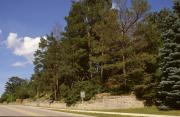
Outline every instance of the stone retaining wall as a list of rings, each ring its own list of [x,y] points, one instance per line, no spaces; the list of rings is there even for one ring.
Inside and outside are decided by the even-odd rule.
[[[24,105],[37,106],[47,107],[60,108],[72,109],[89,110],[96,110],[113,109],[122,109],[133,108],[137,108],[144,107],[143,101],[141,101],[137,100],[135,96],[132,93],[131,95],[117,96],[108,96],[96,97],[96,99],[88,101],[82,102],[84,103],[79,102],[75,105],[70,107],[67,107],[65,103],[55,102],[50,105],[49,105],[48,101],[38,101],[34,102],[24,101],[23,102]]]

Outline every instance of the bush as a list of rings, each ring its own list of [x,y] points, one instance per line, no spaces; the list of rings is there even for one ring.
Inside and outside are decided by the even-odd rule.
[[[16,99],[15,95],[11,94],[7,92],[4,92],[1,97],[0,99],[0,103],[7,102],[7,103],[15,101]]]
[[[165,111],[171,110],[168,106],[162,105],[157,107],[159,108],[157,109]]]
[[[137,98],[141,100],[145,100],[145,102],[144,102],[146,106],[152,106],[155,102],[156,93],[155,92],[155,87],[154,89],[155,85],[156,84],[151,84],[147,85],[138,85],[134,87],[134,92]]]
[[[150,94],[145,94],[143,97],[144,101],[145,100],[144,104],[147,106],[152,106],[155,102],[155,93],[148,93]]]
[[[136,96],[138,99],[142,99],[145,91],[145,85],[138,85],[134,87],[134,92]]]
[[[78,81],[80,82],[76,82],[71,88],[69,88],[63,84],[64,85],[61,85],[60,89],[61,93],[62,91],[61,96],[65,98],[65,103],[66,101],[67,106],[70,106],[76,103],[76,102],[81,100],[80,93],[81,91],[85,91],[85,96],[84,100],[86,101],[90,100],[93,96],[99,92],[100,92],[101,88],[100,86],[90,81]]]
[[[20,99],[26,99],[30,97],[29,94],[29,90],[25,85],[24,87],[22,86],[20,87],[18,87],[16,91],[17,98]]]
[[[113,95],[119,95],[124,94],[128,94],[132,91],[131,90],[130,86],[124,84],[120,85],[120,86],[115,88],[111,88],[109,92]]]
[[[80,96],[78,95],[79,93],[77,90],[73,89],[72,90],[68,92],[68,95],[65,99],[65,103],[66,101],[67,106],[70,106],[74,104],[78,101],[80,100]]]
[[[61,86],[60,84],[59,90],[60,98],[66,98],[68,95],[68,91],[69,93],[70,89],[67,85],[63,84]]]
[[[3,93],[0,99],[0,103],[2,103],[6,101],[7,101],[8,97],[8,95],[5,91],[5,93]]]

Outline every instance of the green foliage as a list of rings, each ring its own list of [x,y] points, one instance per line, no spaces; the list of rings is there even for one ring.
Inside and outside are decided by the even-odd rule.
[[[156,90],[157,82],[159,82],[160,77],[161,73],[159,70],[158,61],[159,63],[158,52],[159,54],[159,49],[162,45],[162,41],[161,38],[162,28],[161,30],[162,24],[161,19],[163,19],[165,14],[170,12],[163,11],[165,12],[160,11],[162,12],[158,13],[154,13],[147,16],[145,18],[143,22],[139,22],[137,26],[137,30],[134,33],[135,38],[136,36],[135,43],[133,43],[133,44],[135,55],[133,60],[135,64],[134,65],[134,69],[129,76],[132,80],[133,84],[135,85],[134,89],[135,95],[136,93],[137,98],[144,100],[145,100],[145,104],[148,106],[153,104],[155,103],[156,95]]]
[[[5,91],[2,95],[0,99],[1,104],[3,102],[9,102],[7,103],[12,102],[17,100],[15,99],[22,99],[31,98],[35,96],[34,93],[32,86],[32,84],[27,80],[22,79],[17,77],[12,77],[8,79],[10,80],[6,83]]]
[[[78,81],[80,82],[76,82],[71,88],[68,88],[64,85],[62,86],[60,91],[62,91],[66,89],[67,91],[68,89],[67,93],[63,93],[62,96],[64,96],[65,100],[65,101],[67,104],[69,106],[76,103],[76,102],[81,100],[80,93],[81,91],[85,91],[85,96],[84,100],[87,101],[91,99],[95,94],[100,93],[101,89],[102,88],[98,85],[90,81]]]
[[[17,88],[17,87],[21,85],[21,83],[22,85],[25,80],[18,77],[12,77],[8,79],[10,80],[6,83],[5,88],[7,92],[13,94],[14,96]]]
[[[21,85],[17,87],[16,92],[16,98],[19,99],[25,99],[30,98],[30,94],[29,90],[31,90],[28,85],[30,84],[28,83],[30,82],[26,81],[25,82],[21,84]]]
[[[70,90],[69,86],[65,85],[66,84],[61,84],[59,88],[59,90],[61,98],[65,98],[68,97],[68,92],[69,94]]]
[[[14,95],[10,93],[4,92],[1,97],[0,99],[0,103],[6,102],[9,103],[15,101],[16,99],[15,95]]]
[[[128,85],[123,84],[117,87],[109,88],[109,92],[113,95],[117,95],[128,94],[132,92],[131,87]]]
[[[16,77],[10,78],[6,85],[6,90],[1,99],[1,102],[6,101],[8,102],[13,101],[18,98],[22,99],[29,98],[39,98],[43,97],[47,99],[51,98],[55,100],[64,100],[67,104],[69,106],[80,101],[80,93],[83,89],[86,93],[85,101],[89,100],[96,94],[102,92],[109,92],[113,95],[127,94],[134,92],[138,99],[144,100],[145,104],[148,106],[154,104],[157,96],[156,91],[157,84],[161,81],[159,87],[161,104],[170,106],[179,104],[179,68],[179,31],[179,13],[179,3],[175,3],[174,12],[166,9],[159,12],[152,12],[148,14],[149,10],[149,5],[147,0],[132,0],[130,6],[128,6],[126,0],[114,0],[113,2],[116,2],[116,9],[111,8],[112,5],[112,0],[81,0],[73,2],[69,13],[65,19],[67,23],[64,32],[53,32],[40,40],[39,48],[35,53],[34,66],[34,73],[29,81]],[[159,59],[159,47],[163,47],[160,52],[161,56]],[[161,69],[160,71],[158,64],[161,60]],[[170,103],[166,102],[171,99]],[[162,80],[160,78],[162,74]],[[164,32],[162,37],[162,32]]]
[[[135,86],[134,88],[134,92],[137,98],[141,100],[145,100],[145,105],[147,106],[151,106],[155,103],[156,97],[155,99],[156,95],[155,89],[156,85],[151,83],[152,84],[143,85],[145,84]]]
[[[167,16],[163,23],[167,24],[162,28],[164,28],[163,37],[162,35],[163,42],[163,46],[161,50],[160,51],[160,55],[161,61],[160,65],[162,73],[161,80],[161,81],[158,86],[158,99],[157,104],[160,110],[161,109],[165,109],[165,110],[173,108],[174,109],[180,109],[180,105],[179,101],[180,97],[180,83],[179,85],[180,79],[180,74],[179,70],[180,66],[180,43],[179,39],[180,31],[179,29],[180,25],[180,18],[176,9],[179,7],[180,7],[178,4],[174,4],[179,6],[174,7],[177,8]]]

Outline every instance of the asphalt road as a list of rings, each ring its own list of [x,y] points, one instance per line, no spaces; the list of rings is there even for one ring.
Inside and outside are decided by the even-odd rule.
[[[91,116],[83,115],[75,114],[62,112],[54,111],[39,107],[24,106],[14,105],[0,105],[0,116],[39,116],[37,117],[42,116],[51,116],[66,117],[89,117]]]

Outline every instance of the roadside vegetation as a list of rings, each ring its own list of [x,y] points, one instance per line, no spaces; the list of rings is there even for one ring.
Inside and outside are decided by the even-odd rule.
[[[80,114],[87,115],[95,117],[135,117],[133,116],[129,116],[119,115],[115,115],[107,114],[109,115],[105,114],[99,114],[85,113],[79,113],[81,112],[75,114]],[[136,115],[136,117],[137,117],[137,116]]]
[[[134,117],[135,116],[113,115],[113,114],[98,114],[98,113],[88,113],[88,112],[72,112],[72,111],[62,111],[62,110],[55,110],[55,111],[60,111],[60,112],[68,112],[69,113],[83,114],[84,115],[94,116],[94,117]],[[54,109],[53,109],[54,110]]]
[[[180,110],[176,110],[162,111],[157,108],[158,107],[153,106],[151,107],[137,108],[123,109],[119,109],[109,110],[105,110],[107,113],[107,111],[110,112],[118,112],[131,113],[135,113],[148,114],[163,115],[173,115],[180,116]]]
[[[42,37],[39,44],[39,48],[34,55],[34,73],[29,81],[16,77],[9,78],[9,80],[6,84],[6,89],[0,100],[0,102],[11,102],[17,99],[25,99],[30,98],[35,100],[41,98],[50,99],[58,101],[63,100],[69,106],[76,104],[77,101],[80,101],[80,92],[85,90],[86,94],[85,101],[90,100],[95,94],[107,92],[113,95],[120,95],[134,93],[138,99],[143,100],[146,106],[157,105],[159,109],[165,110],[174,109],[180,109],[180,43],[179,39],[180,33],[179,26],[180,28],[180,3],[175,0],[173,9],[163,9],[158,12],[151,12],[148,0],[131,0],[131,6],[127,6],[127,0],[114,0],[115,5],[112,9],[112,0],[82,0],[72,2],[72,5],[69,14],[65,19],[67,23],[64,31],[60,31],[59,27],[55,27],[51,33],[45,37]],[[155,110],[153,107],[148,110],[157,113],[161,111]],[[141,111],[147,112],[146,109]]]
[[[103,112],[101,111],[109,112],[113,112],[128,113],[132,113],[143,114],[147,114],[162,115],[169,115],[176,116],[180,116],[180,112],[179,110],[175,110],[163,111],[159,110],[157,107],[153,106],[151,107],[138,108],[122,109],[106,110],[98,110],[97,113],[98,111]],[[65,110],[55,110],[58,111],[73,113],[88,115],[91,115],[97,117],[109,117],[107,116],[116,117],[131,117],[133,116],[118,115],[102,114],[95,113],[81,112],[67,111],[69,110],[65,111],[67,110],[63,111]]]

